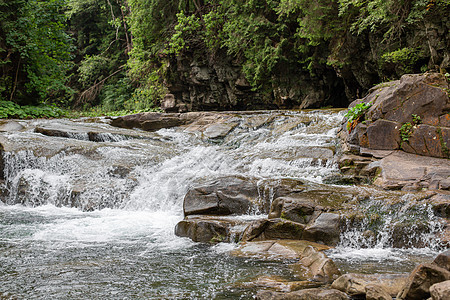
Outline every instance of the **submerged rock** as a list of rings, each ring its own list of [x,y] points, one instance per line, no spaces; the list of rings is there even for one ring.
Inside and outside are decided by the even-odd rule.
[[[26,127],[19,122],[14,120],[0,120],[0,132],[9,132],[20,131],[24,129]]]
[[[300,300],[348,300],[349,298],[346,294],[340,291],[334,289],[316,288],[311,289],[305,289],[288,293],[282,293],[271,291],[264,290],[257,292],[256,299],[261,300],[293,300],[291,299]]]
[[[299,259],[302,257],[303,253],[307,247],[312,247],[318,251],[327,250],[331,248],[324,245],[302,240],[267,240],[269,241],[245,242],[241,243],[238,249],[234,250],[231,254],[235,256],[242,257],[250,257],[262,259],[271,259],[275,258],[290,259]]]
[[[234,285],[234,286],[246,288],[259,288],[268,289],[279,292],[290,292],[302,289],[319,287],[322,284],[320,283],[305,280],[303,281],[289,281],[285,279],[278,276],[261,276],[250,282],[243,283],[238,285]]]

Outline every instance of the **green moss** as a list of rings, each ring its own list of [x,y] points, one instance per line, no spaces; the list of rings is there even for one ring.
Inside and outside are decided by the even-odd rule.
[[[218,243],[223,242],[226,240],[226,237],[222,235],[217,234],[217,235],[212,238],[211,237],[210,243],[214,243],[214,244]]]

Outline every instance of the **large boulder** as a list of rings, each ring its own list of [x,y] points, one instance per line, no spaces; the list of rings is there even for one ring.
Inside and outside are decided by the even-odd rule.
[[[315,220],[311,221],[305,229],[302,238],[306,240],[314,241],[320,243],[333,246],[337,245],[340,239],[340,215],[335,213],[321,213]]]
[[[290,193],[300,192],[304,189],[302,181],[286,179],[278,180],[271,180],[261,181],[257,179],[240,176],[226,176],[206,181],[190,188],[185,196],[183,205],[185,216],[202,214],[203,215],[225,215],[236,214],[240,215],[257,212],[267,213],[269,211],[271,199],[284,196]]]
[[[258,198],[259,198],[257,182],[253,180],[241,177],[230,176],[212,180],[191,188],[185,196],[183,207],[185,216],[202,214],[205,215],[215,215],[246,214],[263,208],[258,205]]]
[[[361,100],[357,100],[350,105],[350,110],[359,103],[372,104],[360,119],[353,121],[350,132],[342,135],[346,143],[346,150],[355,149],[355,146],[372,149],[391,150],[402,150],[407,152],[421,155],[445,158],[450,157],[449,147],[450,143],[450,102],[448,92],[449,85],[444,75],[435,73],[429,73],[418,75],[403,75],[400,80],[380,84],[371,89],[366,97]]]
[[[416,267],[409,276],[404,286],[397,296],[397,299],[401,300],[405,299],[410,300],[416,300],[427,299],[430,295],[430,287],[435,284],[443,281],[450,280],[450,272],[446,269],[442,268],[435,264],[422,264]]]

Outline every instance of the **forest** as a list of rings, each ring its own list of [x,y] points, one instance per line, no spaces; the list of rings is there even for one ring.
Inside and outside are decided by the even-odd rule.
[[[374,84],[398,78],[405,73],[421,73],[429,71],[447,72],[450,62],[449,42],[450,8],[449,0],[205,0],[0,0],[0,117],[60,116],[67,110],[92,111],[105,114],[158,110],[166,94],[172,94],[180,110],[211,110],[277,108],[344,107],[352,100],[364,95]]]

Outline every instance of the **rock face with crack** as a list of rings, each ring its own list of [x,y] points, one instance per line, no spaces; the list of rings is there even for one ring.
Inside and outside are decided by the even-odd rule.
[[[349,114],[353,112],[352,108],[361,103],[365,104],[366,110],[363,114],[354,116],[352,123],[348,126],[349,130],[344,134],[346,143],[355,146],[378,150],[401,150],[411,153],[428,156],[444,158],[450,157],[448,145],[450,145],[450,102],[448,94],[449,85],[444,75],[431,73],[420,75],[403,75],[400,80],[378,85],[371,89],[366,97],[361,100],[357,100],[351,104]]]
[[[409,191],[415,191],[423,189],[446,190],[450,188],[450,125],[450,99],[448,94],[449,84],[444,75],[433,73],[418,75],[405,75],[399,80],[378,85],[371,89],[366,97],[352,103],[349,107],[349,114],[356,114],[350,122],[345,122],[339,134],[342,140],[345,154],[340,161],[340,168],[346,176],[368,177],[374,179],[374,184],[387,189],[401,189]],[[355,108],[364,106],[361,112]]]

